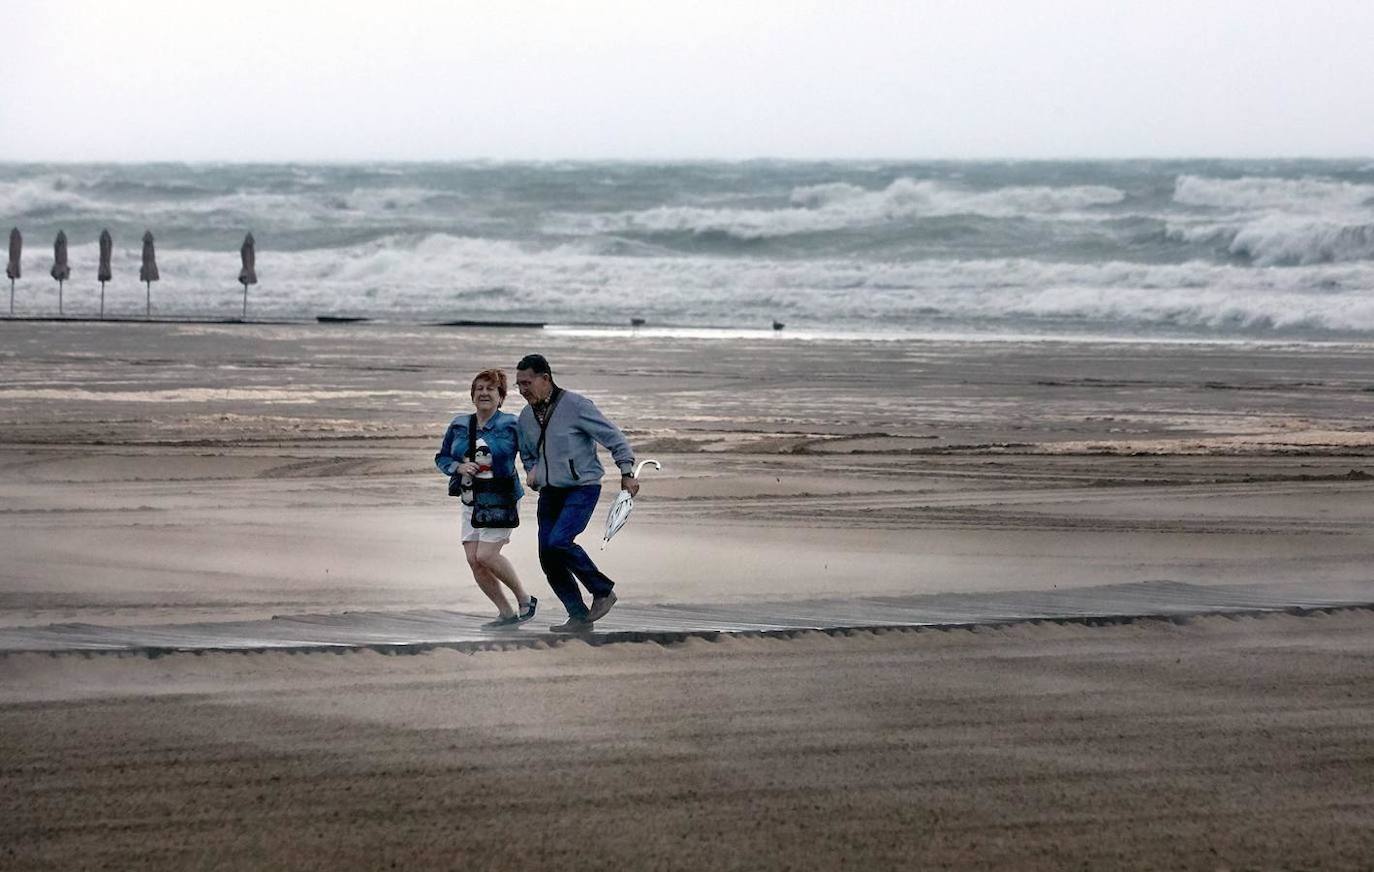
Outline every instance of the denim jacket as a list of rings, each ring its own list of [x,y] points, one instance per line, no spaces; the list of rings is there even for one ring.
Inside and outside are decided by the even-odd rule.
[[[516,470],[516,457],[519,447],[516,416],[498,410],[486,424],[478,429],[477,438],[484,440],[490,449],[492,456],[492,471],[495,476],[515,478],[516,499],[524,496],[524,489]],[[435,457],[435,465],[442,474],[451,476],[457,465],[462,462],[468,447],[468,425],[471,414],[456,415],[448,426],[439,451]]]

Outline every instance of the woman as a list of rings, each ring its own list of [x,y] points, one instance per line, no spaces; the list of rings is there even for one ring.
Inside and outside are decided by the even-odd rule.
[[[476,413],[456,415],[448,427],[435,462],[439,471],[449,476],[460,475],[464,488],[460,537],[476,584],[498,609],[499,617],[483,626],[496,628],[516,625],[533,618],[537,607],[537,599],[526,593],[512,564],[499,552],[511,537],[511,528],[474,527],[471,493],[473,478],[511,478],[517,502],[524,493],[515,466],[518,442],[516,417],[499,410],[507,395],[507,376],[501,369],[488,369],[478,374],[471,383],[470,394]],[[509,587],[516,600],[513,608],[501,586]],[[476,427],[471,438],[468,425],[475,420]]]

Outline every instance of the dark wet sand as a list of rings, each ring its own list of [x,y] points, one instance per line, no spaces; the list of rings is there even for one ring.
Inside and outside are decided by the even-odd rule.
[[[484,608],[458,556],[455,516],[429,458],[473,371],[541,349],[571,386],[591,393],[666,470],[647,479],[635,518],[602,558],[629,605],[738,607],[792,600],[1074,589],[1153,582],[1341,592],[1374,581],[1374,355],[1368,347],[661,339],[361,326],[0,325],[0,626],[148,625],[337,611]],[[1370,868],[1372,649],[1369,611],[1104,627],[1023,626],[988,632],[871,634],[484,652],[216,655],[143,658],[11,655],[0,660],[0,866],[210,868],[691,868],[978,867]],[[542,591],[529,528],[519,530],[509,554],[535,591]]]

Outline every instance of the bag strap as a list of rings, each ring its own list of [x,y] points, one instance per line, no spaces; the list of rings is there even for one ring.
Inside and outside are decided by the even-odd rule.
[[[475,460],[476,427],[477,429],[476,415],[472,414],[469,418],[468,425],[468,449],[466,459],[469,463]]]
[[[564,393],[561,388],[554,386],[553,393],[550,399],[547,414],[543,416],[542,421],[536,414],[536,419],[540,426],[540,433],[537,445],[538,456],[545,462],[546,477],[549,472],[547,457],[545,453],[546,433],[556,408]]]

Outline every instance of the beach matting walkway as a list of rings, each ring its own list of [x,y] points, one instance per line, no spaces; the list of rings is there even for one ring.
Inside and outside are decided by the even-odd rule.
[[[1308,611],[1338,608],[1374,608],[1374,581],[1332,589],[1303,585],[1199,585],[1166,580],[1057,590],[990,593],[947,593],[909,596],[708,605],[620,605],[581,639],[597,644],[642,641],[672,642],[691,637],[712,638],[727,635],[782,635],[804,631],[836,632],[888,628],[958,628],[1041,621],[1121,623],[1145,619],[1184,619],[1190,616]],[[0,629],[0,653],[36,652],[139,653],[154,655],[175,652],[374,649],[402,653],[440,647],[467,649],[544,643],[562,638],[547,629],[563,615],[550,596],[536,620],[517,628],[487,629],[482,626],[491,616],[442,610],[368,611],[278,616],[263,620],[130,626],[106,626],[78,623]]]

